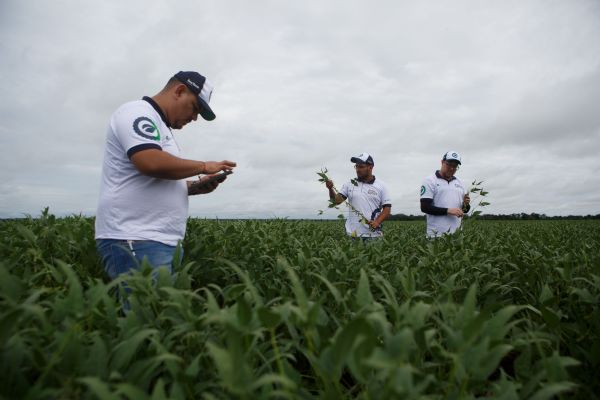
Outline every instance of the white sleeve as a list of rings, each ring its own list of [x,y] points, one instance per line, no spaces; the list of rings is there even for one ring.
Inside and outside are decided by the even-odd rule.
[[[111,120],[111,125],[112,129],[125,150],[129,153],[129,150],[138,146],[162,149],[161,142],[161,133],[158,127],[158,123],[154,121],[155,117],[145,108],[133,106],[125,106],[116,111]]]
[[[420,192],[420,198],[422,199],[426,198],[427,199],[433,199],[435,194],[435,184],[429,179],[425,179],[422,183],[422,184]]]
[[[339,194],[343,195],[346,199],[349,197],[349,185],[346,181],[342,186],[342,187],[339,192]]]
[[[382,186],[381,197],[381,206],[386,205],[391,205],[391,198],[389,194],[389,192],[386,185],[384,185]]]

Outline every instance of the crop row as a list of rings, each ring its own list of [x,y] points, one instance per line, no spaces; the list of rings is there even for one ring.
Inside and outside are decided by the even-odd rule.
[[[81,217],[56,218],[46,212],[41,218],[0,222],[0,396],[6,398],[98,398],[102,399],[215,398],[365,398],[475,398],[479,397],[551,399],[560,396],[594,399],[600,388],[595,372],[600,365],[600,224],[593,221],[471,222],[461,234],[434,241],[425,240],[423,223],[388,222],[385,241],[368,246],[346,239],[340,221],[223,221],[190,219],[183,248],[184,258],[172,278],[163,269],[154,283],[147,265],[126,280],[132,290],[129,300],[131,311],[124,313],[115,295],[121,282],[106,282],[94,249],[93,219]]]

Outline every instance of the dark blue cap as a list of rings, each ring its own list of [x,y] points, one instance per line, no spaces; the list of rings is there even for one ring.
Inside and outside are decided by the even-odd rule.
[[[214,113],[208,104],[212,95],[213,87],[203,75],[193,71],[179,71],[174,77],[187,86],[189,90],[196,94],[200,110],[200,114],[205,120],[210,121],[214,120],[216,117]]]

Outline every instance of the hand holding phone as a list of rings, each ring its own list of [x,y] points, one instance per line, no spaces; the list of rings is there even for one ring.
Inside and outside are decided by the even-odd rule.
[[[224,180],[226,176],[231,174],[234,172],[231,170],[227,170],[204,178],[201,178],[202,182],[203,185],[209,183],[216,181],[220,183]]]

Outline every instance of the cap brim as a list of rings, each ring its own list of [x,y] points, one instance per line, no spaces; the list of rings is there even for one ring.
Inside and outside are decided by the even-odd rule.
[[[215,120],[216,116],[208,104],[199,96],[197,97],[200,108],[200,114],[205,120],[210,121]]]

